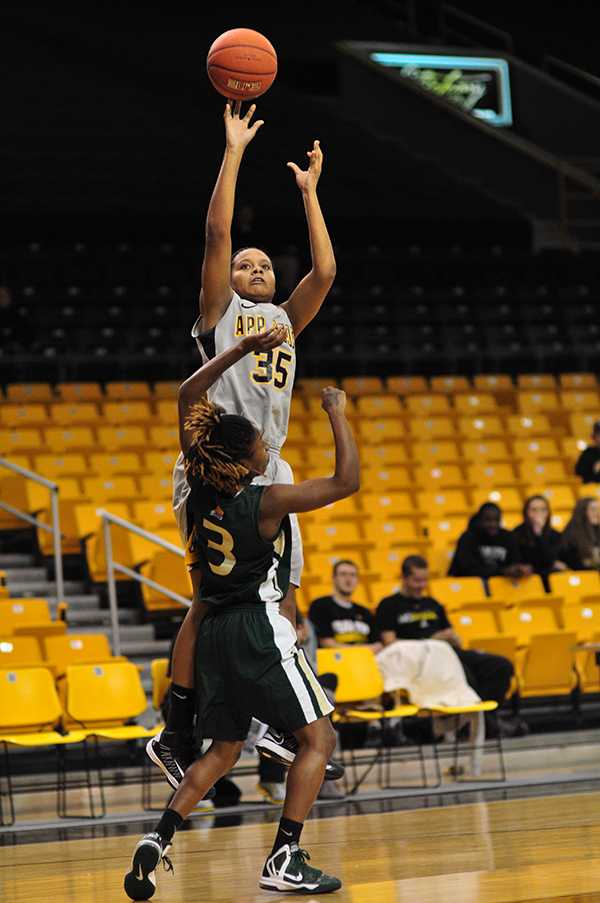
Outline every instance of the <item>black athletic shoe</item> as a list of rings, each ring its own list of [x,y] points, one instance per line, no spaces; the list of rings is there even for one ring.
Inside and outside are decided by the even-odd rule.
[[[296,843],[284,845],[266,860],[259,883],[260,889],[281,892],[308,895],[333,892],[338,890],[343,886],[340,880],[308,865],[309,855],[305,850],[300,849]]]
[[[268,728],[265,734],[256,744],[256,749],[261,755],[274,760],[285,766],[290,767],[294,762],[298,748],[298,743],[295,737],[290,734],[284,735],[276,733],[272,728]],[[327,764],[325,774],[325,780],[338,780],[344,776],[345,770],[340,763],[330,760]]]
[[[124,890],[130,899],[136,901],[144,901],[149,899],[154,895],[156,888],[156,882],[155,869],[162,860],[166,871],[173,871],[171,860],[165,855],[172,845],[168,844],[163,847],[162,839],[158,833],[149,833],[140,840],[135,849],[130,870],[124,878]]]
[[[196,757],[192,741],[180,743],[180,736],[172,732],[167,732],[163,730],[160,734],[149,740],[146,746],[146,752],[151,761],[160,768],[173,789],[177,789],[187,769]],[[212,787],[203,799],[212,799],[215,795],[215,791]]]

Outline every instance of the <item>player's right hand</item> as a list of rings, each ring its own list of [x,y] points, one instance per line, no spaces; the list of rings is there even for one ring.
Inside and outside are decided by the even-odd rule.
[[[272,325],[269,329],[263,332],[246,336],[240,341],[240,347],[244,354],[252,352],[263,352],[268,351],[282,344],[287,339],[287,331],[285,326],[281,323],[277,323]]]
[[[336,412],[343,413],[346,405],[346,394],[343,390],[333,387],[327,387],[322,390],[322,409],[328,413],[332,413]]]
[[[249,124],[256,109],[256,104],[251,104],[244,117],[240,119],[241,109],[241,101],[234,102],[228,99],[225,109],[224,117],[226,136],[226,144],[228,150],[243,151],[256,134],[265,121],[259,119],[251,125]]]

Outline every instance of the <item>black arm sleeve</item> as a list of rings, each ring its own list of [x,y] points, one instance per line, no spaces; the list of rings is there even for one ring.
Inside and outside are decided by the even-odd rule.
[[[582,452],[576,464],[575,471],[576,475],[580,476],[584,483],[589,483],[599,481],[600,475],[594,471],[594,465],[596,458],[595,449],[588,447]]]
[[[465,577],[471,576],[486,577],[490,576],[495,573],[495,569],[486,566],[482,560],[478,552],[476,537],[467,531],[460,536],[455,554],[448,572],[448,576]]]

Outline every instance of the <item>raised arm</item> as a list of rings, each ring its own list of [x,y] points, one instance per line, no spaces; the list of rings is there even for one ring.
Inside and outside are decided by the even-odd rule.
[[[323,156],[319,141],[315,140],[311,151],[307,152],[310,164],[305,172],[292,162],[287,164],[293,171],[302,196],[308,227],[312,264],[311,270],[300,282],[289,298],[282,306],[288,313],[296,335],[315,317],[332,285],[336,274],[336,263],[332,245],[317,195],[317,185],[322,169]]]
[[[323,390],[322,407],[328,414],[335,444],[336,459],[334,476],[305,481],[295,485],[275,484],[266,488],[263,494],[260,512],[260,532],[263,537],[270,538],[277,534],[283,517],[291,512],[304,512],[317,509],[349,496],[358,491],[360,482],[360,472],[358,450],[349,424],[344,413],[346,398],[344,391],[329,387]]]
[[[238,344],[232,346],[203,365],[179,387],[178,396],[178,411],[180,446],[184,455],[188,451],[193,437],[191,432],[185,429],[185,423],[192,407],[230,366],[234,364],[247,354],[253,352],[262,352],[270,350],[281,344],[286,338],[285,326],[279,324],[262,333],[249,335],[241,339]]]
[[[235,191],[239,169],[245,149],[264,122],[259,120],[249,125],[256,106],[252,104],[244,117],[240,118],[241,103],[237,102],[234,107],[229,100],[225,108],[224,117],[226,137],[226,147],[222,163],[209,205],[206,222],[205,249],[202,271],[202,289],[200,295],[200,313],[203,319],[203,329],[212,328],[221,318],[232,298],[232,290],[230,282],[230,269],[232,248],[231,231],[235,200]]]

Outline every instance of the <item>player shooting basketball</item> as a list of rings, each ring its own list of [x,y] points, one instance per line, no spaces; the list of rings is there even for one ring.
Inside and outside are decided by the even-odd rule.
[[[324,158],[318,140],[308,152],[308,167],[305,171],[292,162],[287,164],[292,170],[302,197],[308,227],[312,267],[282,305],[274,305],[275,277],[270,257],[258,247],[246,247],[232,254],[231,230],[238,173],[246,149],[264,122],[260,120],[252,122],[256,107],[253,103],[242,118],[241,103],[227,103],[224,114],[226,145],[223,160],[208,209],[199,316],[192,330],[204,363],[238,343],[243,336],[264,332],[279,323],[285,328],[285,340],[280,347],[247,355],[228,369],[208,391],[208,398],[231,413],[249,417],[260,431],[268,447],[269,460],[265,473],[256,483],[294,483],[291,468],[279,455],[286,438],[295,369],[295,338],[317,314],[335,278],[336,268],[334,253],[316,191]],[[195,709],[193,666],[196,629],[190,612],[183,623],[173,649],[171,712],[162,735],[148,744],[148,755],[162,769],[172,786],[176,788],[193,758],[191,723]],[[291,515],[292,549],[290,588],[280,607],[295,626],[295,588],[299,586],[303,562],[301,537],[296,515]],[[180,455],[174,469],[173,506],[182,538],[186,545],[190,534],[190,514],[187,503],[190,490]],[[258,747],[288,766],[294,761],[296,747],[294,738],[283,740],[268,732]],[[329,767],[327,777],[339,777],[339,772]]]

